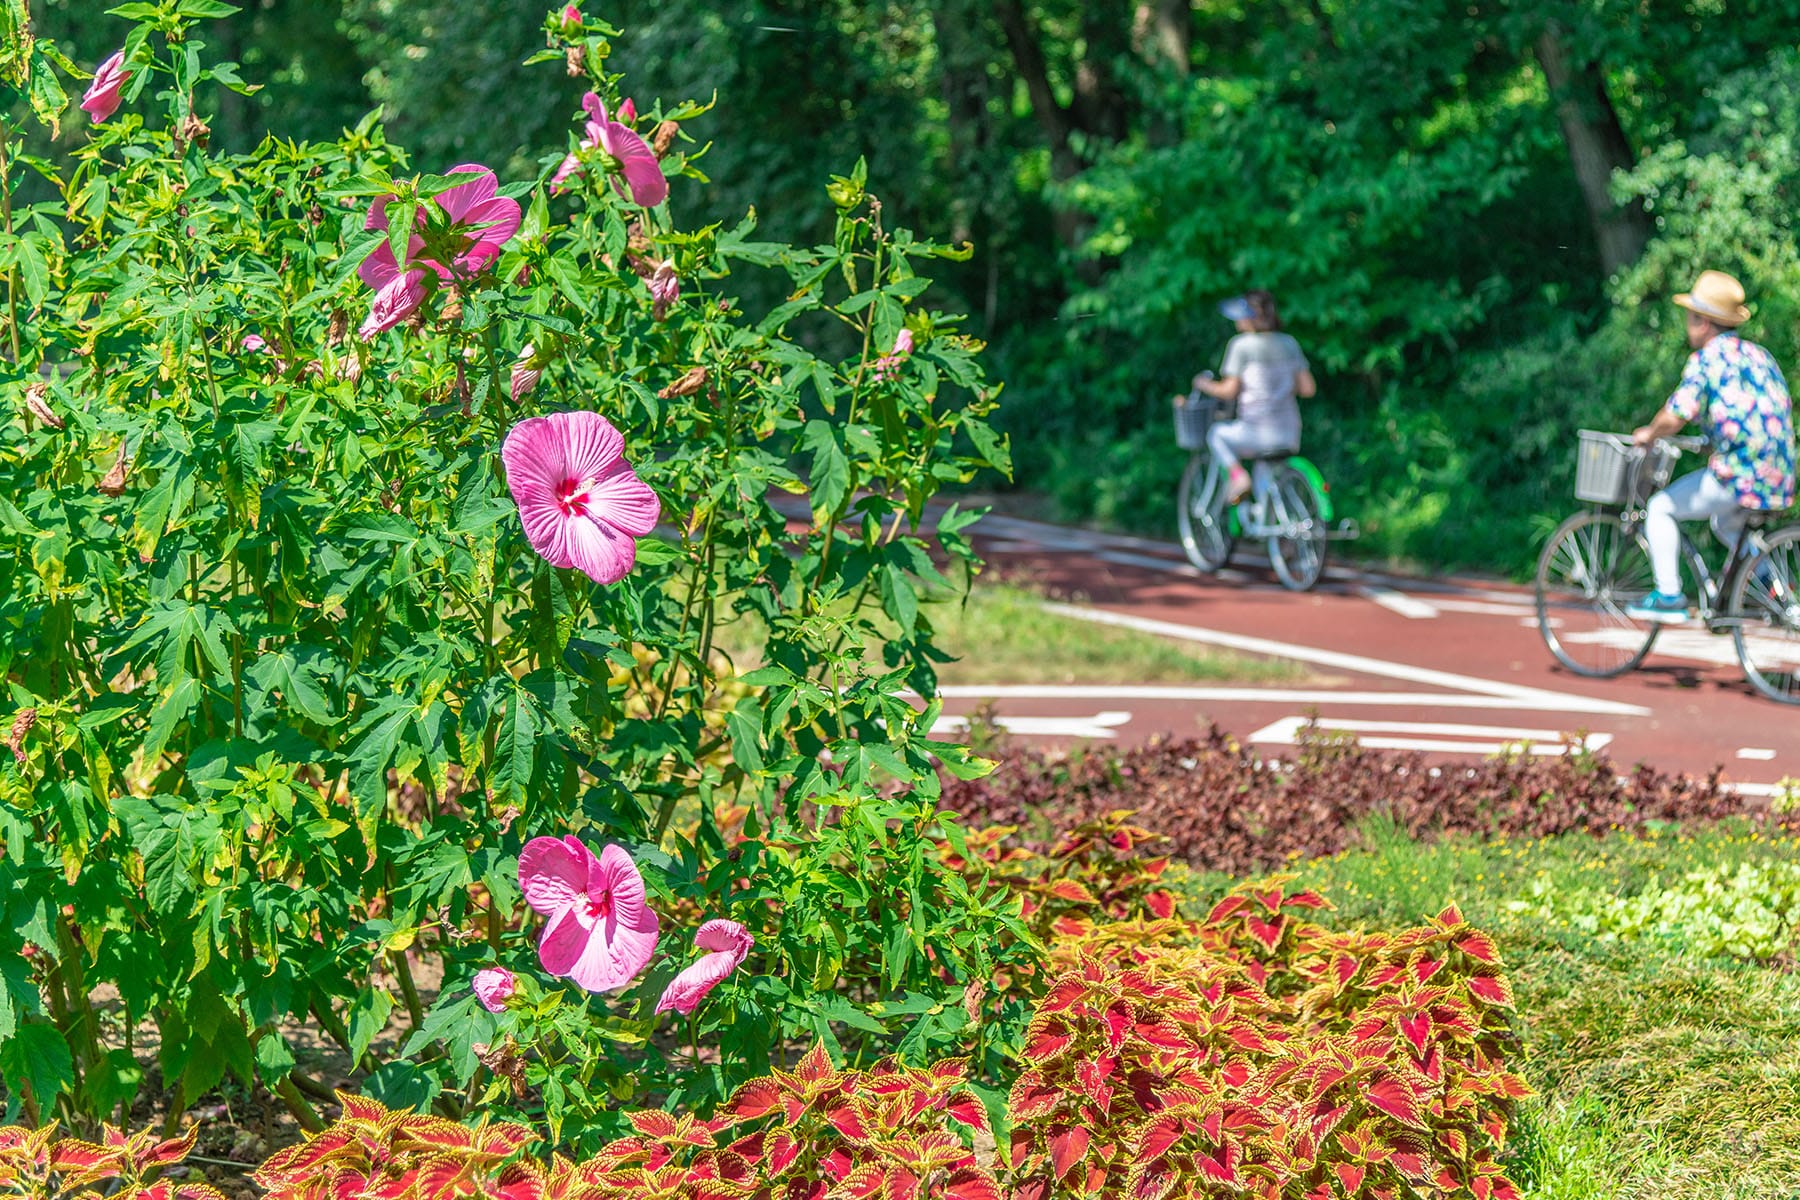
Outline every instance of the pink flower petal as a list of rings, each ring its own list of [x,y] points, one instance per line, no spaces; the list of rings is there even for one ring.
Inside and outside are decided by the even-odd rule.
[[[578,569],[598,583],[609,586],[627,576],[635,564],[635,540],[628,535],[592,518],[579,518],[562,526],[558,537],[548,546],[540,549],[540,553],[554,565]]]
[[[592,924],[584,920],[584,907],[579,904],[557,910],[547,923],[539,943],[539,961],[546,971],[554,975],[567,976],[579,961],[593,938]]]
[[[581,168],[580,159],[572,153],[565,156],[550,180],[550,190],[554,193],[562,191],[571,177],[579,173]]]
[[[702,999],[742,963],[754,941],[744,926],[735,921],[716,919],[702,925],[695,938],[697,948],[711,951],[678,974],[669,984],[658,1001],[656,1012],[674,1009],[686,1015],[692,1013]]]
[[[588,862],[559,839],[551,837],[537,837],[527,843],[520,854],[518,872],[520,886],[527,902],[534,911],[548,916],[572,905],[578,897],[586,896],[589,879]]]
[[[599,521],[635,538],[650,535],[660,518],[660,503],[653,489],[641,480],[621,457],[588,488],[596,507],[603,514]]]
[[[566,470],[584,477],[597,477],[622,461],[624,441],[622,434],[601,414],[584,410],[560,414],[559,426],[565,447],[563,460]]]
[[[465,174],[473,176],[469,182],[453,186],[433,197],[433,202],[454,221],[462,223],[470,210],[484,202],[495,198],[497,191],[497,179],[493,171],[478,164],[467,163],[454,166],[443,174],[447,176]]]
[[[377,292],[372,303],[370,313],[359,329],[359,335],[366,341],[405,320],[423,303],[425,296],[423,282],[424,272],[415,270],[394,277]]]

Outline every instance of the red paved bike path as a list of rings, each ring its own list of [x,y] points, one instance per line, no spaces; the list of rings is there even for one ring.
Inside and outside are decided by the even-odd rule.
[[[1468,580],[1403,580],[1335,568],[1315,593],[1299,595],[1280,589],[1267,570],[1250,561],[1218,578],[1198,575],[1182,560],[1177,546],[991,516],[973,528],[977,543],[996,570],[1028,574],[1055,596],[1066,597],[1102,619],[1163,623],[1151,631],[1266,651],[1254,638],[1325,654],[1306,683],[1221,693],[1212,688],[1094,690],[951,688],[945,711],[964,715],[992,694],[1000,717],[1021,722],[1026,736],[1070,737],[1072,728],[1133,743],[1158,733],[1186,734],[1213,720],[1242,737],[1261,734],[1265,755],[1280,757],[1283,735],[1308,715],[1350,729],[1366,740],[1391,739],[1449,760],[1557,732],[1586,733],[1614,760],[1700,774],[1721,765],[1729,779],[1763,794],[1785,776],[1800,777],[1800,709],[1774,704],[1752,693],[1732,658],[1730,639],[1708,637],[1696,628],[1668,631],[1640,670],[1615,680],[1584,680],[1557,665],[1537,635],[1527,590]]]

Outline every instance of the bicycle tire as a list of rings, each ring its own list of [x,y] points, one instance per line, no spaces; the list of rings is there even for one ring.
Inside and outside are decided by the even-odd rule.
[[[1732,628],[1734,648],[1747,681],[1762,695],[1781,704],[1800,705],[1800,526],[1787,526],[1762,536],[1762,548],[1740,565],[1725,611],[1734,621]]]
[[[1636,621],[1623,611],[1629,604],[1655,590],[1647,545],[1641,533],[1628,533],[1621,517],[1615,513],[1589,510],[1569,517],[1556,528],[1540,554],[1535,580],[1536,613],[1540,635],[1552,655],[1569,670],[1588,678],[1614,678],[1638,667],[1649,652],[1661,628],[1657,623]]]
[[[1230,557],[1232,542],[1217,514],[1210,511],[1209,497],[1205,497],[1204,476],[1211,464],[1202,454],[1192,454],[1178,487],[1177,510],[1179,535],[1187,558],[1198,570],[1210,574],[1222,568]]]
[[[1316,585],[1324,570],[1327,553],[1326,531],[1322,514],[1323,506],[1309,481],[1298,471],[1284,463],[1274,466],[1267,502],[1275,506],[1275,527],[1290,531],[1288,536],[1275,535],[1268,538],[1267,548],[1272,567],[1281,584],[1291,591],[1306,592]]]

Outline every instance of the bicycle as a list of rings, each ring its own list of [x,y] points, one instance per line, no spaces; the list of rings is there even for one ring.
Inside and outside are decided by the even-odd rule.
[[[1266,471],[1260,502],[1255,491],[1233,507],[1226,504],[1227,470],[1209,452],[1205,437],[1218,412],[1218,402],[1195,391],[1177,402],[1175,413],[1177,445],[1191,453],[1177,495],[1178,528],[1186,556],[1197,569],[1210,574],[1225,567],[1239,538],[1265,540],[1272,568],[1284,587],[1300,593],[1312,588],[1324,572],[1328,542],[1357,537],[1356,525],[1347,520],[1333,528],[1334,510],[1328,485],[1316,466],[1299,454],[1280,453],[1244,461],[1247,468]]]
[[[1648,497],[1667,485],[1680,454],[1704,448],[1703,440],[1690,438],[1667,439],[1648,450],[1635,446],[1629,436],[1582,430],[1575,496],[1590,506],[1560,523],[1540,554],[1535,583],[1537,626],[1548,649],[1563,666],[1587,678],[1612,678],[1638,667],[1649,653],[1663,626],[1630,618],[1626,609],[1655,589],[1643,524]],[[1698,616],[1709,634],[1730,634],[1745,678],[1761,694],[1780,703],[1800,704],[1800,525],[1769,526],[1780,514],[1753,511],[1716,577],[1684,528],[1681,535],[1681,560],[1697,586]]]

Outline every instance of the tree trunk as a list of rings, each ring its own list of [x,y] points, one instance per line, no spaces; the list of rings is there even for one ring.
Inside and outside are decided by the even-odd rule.
[[[1614,203],[1609,191],[1612,174],[1633,165],[1632,149],[1608,94],[1598,62],[1572,63],[1561,30],[1552,23],[1536,40],[1535,52],[1555,104],[1559,124],[1601,254],[1604,269],[1608,276],[1636,261],[1650,237],[1652,226],[1647,214],[1637,205],[1621,207]]]

